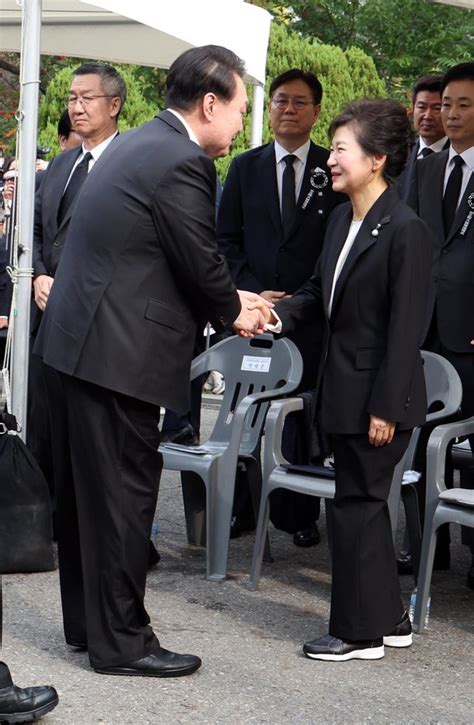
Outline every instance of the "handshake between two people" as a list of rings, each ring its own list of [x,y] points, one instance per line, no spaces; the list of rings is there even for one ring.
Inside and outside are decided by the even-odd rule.
[[[265,332],[265,325],[277,322],[270,309],[275,306],[272,302],[257,294],[247,291],[237,290],[241,304],[241,312],[233,324],[235,330],[241,337],[253,337],[258,334]]]

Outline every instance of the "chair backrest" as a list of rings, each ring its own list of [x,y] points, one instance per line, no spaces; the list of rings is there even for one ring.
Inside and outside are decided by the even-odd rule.
[[[440,355],[426,351],[422,351],[422,356],[423,360],[428,402],[428,410],[434,407],[435,404],[439,404],[439,410],[433,410],[427,414],[427,421],[443,418],[454,414],[459,410],[462,398],[462,385],[457,371],[449,361]]]
[[[423,361],[428,406],[427,423],[437,420],[441,421],[457,413],[460,407],[462,396],[462,385],[458,373],[448,360],[437,354],[422,350],[421,353]],[[397,467],[394,476],[394,481],[401,479],[404,471],[413,468],[421,428],[414,428],[408,448],[404,457]]]
[[[300,381],[302,373],[302,358],[295,344],[286,338],[276,339],[270,334],[263,334],[254,338],[230,337],[212,347],[193,362],[193,378],[199,369],[199,358],[205,365],[207,370],[217,370],[224,376],[225,390],[220,410],[215,425],[208,442],[215,444],[223,443],[230,439],[234,413],[243,399],[248,395],[279,389],[283,396],[295,390]],[[269,403],[263,402],[253,406],[246,419],[240,449],[241,453],[253,453],[258,447],[265,417]]]

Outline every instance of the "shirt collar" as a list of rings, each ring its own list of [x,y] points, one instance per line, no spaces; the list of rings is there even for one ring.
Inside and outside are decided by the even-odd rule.
[[[118,132],[116,132],[99,144],[93,148],[89,150],[84,148],[84,145],[82,145],[82,152],[81,156],[82,156],[89,152],[94,160],[94,162],[98,160],[100,156],[110,143],[114,139]]]
[[[424,148],[428,148],[437,153],[443,149],[447,141],[447,136],[442,137],[430,145],[426,143],[420,135],[419,140],[419,147],[418,156]]]
[[[175,115],[185,128],[189,136],[190,140],[199,145],[200,145],[196,135],[192,128],[189,124],[180,113],[170,108],[165,109],[174,115]]]
[[[304,144],[291,153],[298,158],[304,165],[306,164],[311,142],[309,138]],[[285,156],[287,156],[290,152],[275,140],[274,144],[276,161],[277,165]]]
[[[468,149],[464,151],[459,155],[451,145],[449,148],[449,154],[448,165],[450,164],[454,156],[460,155],[463,159],[466,165],[472,174],[474,170],[474,146],[469,147]]]

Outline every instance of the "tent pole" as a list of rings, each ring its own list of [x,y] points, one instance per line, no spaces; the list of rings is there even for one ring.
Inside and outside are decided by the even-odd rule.
[[[264,86],[261,84],[254,84],[253,89],[252,116],[251,134],[250,143],[250,148],[254,148],[262,144],[263,134],[264,95]]]
[[[22,437],[26,438],[26,423],[30,330],[31,282],[35,181],[35,169],[37,142],[37,124],[39,88],[41,15],[42,7],[42,0],[29,0],[23,3],[22,14],[22,41],[20,65],[21,87],[19,117],[19,154],[20,164],[17,189],[19,230],[18,237],[18,282],[12,350],[11,382],[12,400],[12,411],[22,427]]]

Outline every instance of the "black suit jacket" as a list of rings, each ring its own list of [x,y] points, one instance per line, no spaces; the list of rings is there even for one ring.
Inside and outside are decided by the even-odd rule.
[[[379,198],[365,217],[336,285],[331,317],[327,320],[327,311],[336,264],[351,223],[352,209],[350,204],[341,205],[334,211],[329,223],[324,246],[315,274],[293,297],[276,304],[276,310],[282,321],[284,333],[297,324],[299,320],[309,319],[322,304],[326,315],[327,325],[322,371],[321,408],[323,427],[327,433],[349,434],[368,433],[370,414],[397,422],[399,429],[409,429],[425,421],[426,395],[421,356],[419,351],[426,306],[432,241],[427,227],[399,197],[398,188],[389,188]]]
[[[418,138],[411,151],[409,159],[403,171],[398,178],[398,182],[401,198],[405,200],[407,199],[411,185],[415,176],[417,163],[425,160],[425,158],[417,159],[419,151],[419,140]],[[448,149],[450,144],[448,139],[443,146],[443,150]]]
[[[287,236],[283,233],[277,185],[274,144],[270,143],[244,153],[232,161],[225,184],[219,209],[217,229],[219,248],[227,259],[232,277],[238,287],[260,293],[268,289],[293,293],[311,276],[322,247],[327,220],[334,207],[347,197],[332,191],[327,161],[329,152],[311,142],[293,225]],[[310,184],[311,171],[318,167],[325,172],[328,183],[323,189],[314,189]]]
[[[454,222],[447,236],[444,231],[442,205],[444,176],[449,154],[447,150],[430,156],[416,166],[416,172],[411,185],[407,201],[431,229],[434,239],[431,280],[428,298],[428,305],[424,333],[425,338],[433,316],[436,302],[437,326],[440,338],[443,344],[452,351],[473,353],[473,348],[470,342],[474,335],[474,175],[472,174],[457,210]]]
[[[240,311],[240,303],[224,259],[219,255],[215,239],[215,199],[216,177],[214,164],[198,145],[191,141],[179,120],[166,110],[141,128],[118,137],[92,168],[81,190],[70,222],[67,239],[39,332],[36,350],[41,354],[45,363],[65,373],[132,397],[168,407],[180,413],[189,410],[189,375],[196,328],[196,316],[204,313],[218,329],[232,323]]]
[[[65,186],[75,162],[82,152],[82,148],[78,147],[67,151],[63,152],[51,160],[44,174],[35,196],[34,237],[33,258],[34,277],[44,274],[54,277],[62,251],[74,204],[70,207],[60,226],[57,220],[59,207]]]

